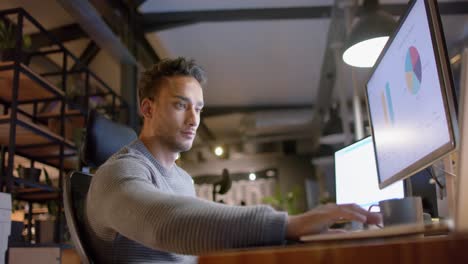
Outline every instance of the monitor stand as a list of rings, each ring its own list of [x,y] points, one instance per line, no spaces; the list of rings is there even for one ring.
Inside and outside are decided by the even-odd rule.
[[[457,153],[453,153],[442,159],[443,167],[436,169],[440,171],[436,173],[437,176],[441,171],[444,178],[444,186],[445,190],[441,190],[438,185],[436,186],[437,190],[439,217],[447,219],[454,219],[455,215],[456,205],[456,187],[455,183],[456,179],[456,166],[453,161],[457,161]],[[432,166],[437,166],[436,164]],[[443,195],[439,194],[443,193]]]

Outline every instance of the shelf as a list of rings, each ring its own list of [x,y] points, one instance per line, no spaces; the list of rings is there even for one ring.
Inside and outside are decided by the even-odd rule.
[[[59,157],[60,149],[58,145],[53,146],[37,147],[32,148],[30,147],[26,148],[19,146],[16,147],[16,151],[18,155],[24,156],[28,158],[33,158],[37,161],[59,168],[59,164],[60,160]],[[63,159],[64,165],[64,169],[77,169],[79,161],[77,155],[78,155],[77,150],[73,150],[64,148],[64,155],[75,155],[70,157],[64,157]]]
[[[45,119],[54,118],[60,118],[61,116],[61,114],[59,112],[55,111],[50,111],[52,112],[41,113],[37,115],[37,118]],[[83,118],[83,115],[80,110],[66,110],[64,114],[66,118],[80,117]]]
[[[80,110],[66,110],[64,114],[66,121],[71,122],[72,122],[74,128],[75,127],[84,127],[85,125],[85,118],[83,114],[82,114]],[[62,118],[60,113],[56,111],[51,111],[53,112],[41,113],[36,116],[36,118],[41,120],[58,119]]]
[[[57,190],[53,192],[47,191],[41,188],[18,188],[11,191],[14,197],[14,199],[22,200],[32,202],[39,202],[49,200],[55,200],[60,199],[60,192]]]
[[[27,66],[23,64],[20,64],[20,79],[18,93],[18,102],[29,101],[33,101],[58,98],[65,96],[64,92],[53,85],[48,81],[39,75],[35,73]],[[0,97],[3,101],[10,102],[12,101],[12,90],[14,71],[14,61],[8,61],[6,62],[0,62],[0,88]]]
[[[72,141],[66,139],[52,132],[48,129],[38,124],[35,124],[23,117],[19,116],[19,118],[16,122],[16,140],[15,142],[17,155],[18,154],[22,155],[28,158],[34,158],[39,161],[43,161],[59,166],[58,162],[60,153],[60,145],[64,143],[64,155],[66,156],[77,155],[77,149]],[[7,145],[9,144],[10,132],[11,127],[10,123],[11,119],[9,114],[0,116],[0,144]],[[68,161],[68,163],[64,162],[66,168],[75,168],[77,163]]]
[[[14,184],[18,185],[16,187],[16,188],[29,190],[30,191],[22,191],[26,193],[30,192],[32,192],[28,189],[35,189],[39,188],[44,191],[52,192],[57,191],[57,189],[44,183],[27,180],[22,178],[14,177],[13,180]]]
[[[64,168],[68,170],[74,170],[78,169],[79,161],[79,160],[77,156],[73,156],[75,157],[68,157],[64,158]],[[58,158],[47,158],[49,159],[44,159],[45,162],[58,168],[59,166],[60,159]]]
[[[62,137],[51,132],[46,128],[20,117],[17,121],[16,132],[16,146],[23,146],[40,144],[57,142],[55,143],[64,142],[70,148],[75,149],[74,143],[69,140],[67,140]],[[5,115],[0,115],[0,144],[8,144],[9,135],[10,129],[10,114]]]
[[[12,193],[16,199],[18,199],[33,202],[37,202],[47,200],[52,200],[60,198],[60,191],[56,188],[45,184],[28,181],[24,179],[14,177],[13,180],[15,186],[12,191]]]

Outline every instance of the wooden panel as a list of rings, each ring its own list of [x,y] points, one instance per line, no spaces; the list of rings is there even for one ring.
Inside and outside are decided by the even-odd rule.
[[[16,129],[16,142],[21,142],[22,145],[35,144],[50,143],[51,141],[45,137],[33,133],[29,130],[19,126],[17,126]],[[0,124],[0,143],[4,145],[8,145],[9,143],[10,124],[8,124],[2,123],[4,124]]]
[[[400,263],[404,264],[453,263],[468,263],[468,236],[450,236],[414,239],[358,241],[344,243],[340,245],[321,244],[321,243],[298,245],[284,247],[268,248],[260,248],[248,250],[230,251],[202,256],[199,259],[199,264],[212,264],[216,263],[231,264],[255,264],[260,263],[264,264],[289,263],[299,264],[304,263],[336,263],[365,264],[370,263],[387,264]]]
[[[14,181],[13,187],[11,191],[15,199],[25,200],[34,202],[48,200],[53,200],[60,199],[60,189],[53,186],[48,185],[44,182],[38,182],[27,180],[20,178],[14,177],[13,183]]]
[[[17,146],[17,150],[23,152],[21,153],[26,153],[32,156],[39,156],[37,157],[45,156],[49,156],[54,155],[59,156],[60,154],[60,146],[61,145],[57,144],[55,145],[38,147],[30,148],[21,148],[21,146]],[[70,148],[65,146],[64,150],[64,154],[66,155],[70,155],[77,154],[77,152],[76,148]]]
[[[20,73],[20,83],[18,93],[18,100],[38,100],[43,99],[54,98],[58,96],[48,90],[37,82],[28,77],[24,73]],[[0,98],[11,103],[12,99],[12,94],[13,90],[12,86],[13,82],[13,75],[14,71],[12,67],[11,69],[5,70],[0,71]],[[52,86],[54,90],[62,96],[64,96],[64,92],[57,88],[45,79],[32,71],[25,65],[21,64],[21,67],[26,71],[37,77]],[[6,62],[1,62],[0,66],[12,66],[15,64],[11,61]]]
[[[44,119],[51,118],[60,118],[61,116],[60,112],[56,111],[52,111],[45,113],[41,113],[36,116],[39,118],[46,118]],[[78,110],[66,110],[65,113],[64,113],[67,118],[83,118],[80,111]]]
[[[62,264],[80,264],[81,262],[79,255],[76,253],[75,249],[71,248],[67,249],[62,249]]]
[[[73,157],[68,157],[64,159],[64,168],[67,169],[78,169],[79,164],[79,160],[77,156]],[[46,161],[53,165],[57,167],[59,166],[59,159],[46,159]]]
[[[33,131],[27,128],[17,125],[16,128],[16,145],[40,144],[45,143],[52,143],[52,140]],[[10,114],[0,116],[0,122],[2,122],[0,125],[0,143],[7,145],[9,142],[10,125],[8,121],[10,120]],[[47,129],[22,118],[21,122],[25,123],[34,128],[54,138],[58,141],[63,141],[63,138],[51,132]],[[64,142],[66,142],[72,146],[74,146],[74,143],[68,140]]]
[[[9,264],[28,264],[32,263],[39,264],[55,264],[53,263],[59,264],[61,259],[60,248],[58,247],[9,247]]]
[[[63,142],[63,137],[55,134],[45,127],[41,125],[35,124],[23,117],[20,117],[21,121],[31,126],[45,134],[50,136],[56,140],[53,140],[39,133],[28,128],[25,128],[20,125],[16,125],[16,147],[18,152],[40,159],[45,156],[60,155],[60,142]],[[2,115],[0,118],[0,129],[0,144],[7,145],[9,144],[10,128],[10,115]],[[68,157],[64,159],[64,167],[68,169],[77,169],[78,161],[76,157]],[[77,154],[77,150],[74,143],[68,139],[64,141],[72,147],[65,146],[64,150],[64,154]],[[59,158],[49,158],[44,160],[49,162],[55,166],[59,165]],[[52,144],[48,146],[30,148],[26,148],[27,145],[34,145],[37,144]]]
[[[65,119],[65,126],[64,124],[65,131],[65,137],[68,139],[73,140],[75,136],[75,133],[78,128],[79,132],[85,125],[85,118],[82,116],[70,116]],[[48,125],[48,129],[58,135],[60,135],[61,123],[61,119],[57,118],[49,118],[46,120]]]
[[[45,191],[33,193],[25,193],[17,194],[13,191],[14,194],[16,199],[18,199],[30,201],[34,202],[35,201],[55,200],[61,199],[60,198],[60,196],[58,192],[49,192]],[[25,189],[22,190],[26,190],[26,187]]]

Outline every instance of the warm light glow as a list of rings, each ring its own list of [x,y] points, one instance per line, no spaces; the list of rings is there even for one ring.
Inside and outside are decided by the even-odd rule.
[[[249,175],[249,179],[252,181],[253,181],[257,178],[256,177],[255,173],[250,173]]]
[[[459,60],[460,62],[461,56],[462,55],[458,54],[456,55],[450,59],[450,63],[453,64],[457,63]]]
[[[365,68],[368,67],[373,67],[380,54],[384,47],[389,37],[378,37],[359,42],[352,46],[345,51],[343,55],[343,60],[348,64],[352,66]]]
[[[222,147],[221,146],[217,146],[214,151],[215,155],[219,156],[223,155],[224,151]]]
[[[274,177],[275,175],[275,171],[273,170],[268,170],[266,173],[267,176],[270,177]]]

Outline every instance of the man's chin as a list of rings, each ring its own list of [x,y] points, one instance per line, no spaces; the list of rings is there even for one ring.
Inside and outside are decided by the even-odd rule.
[[[180,152],[184,152],[189,151],[192,147],[192,142],[188,143],[180,144],[176,147],[178,147],[178,151]]]

